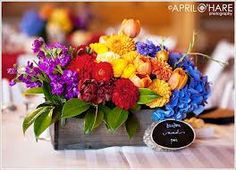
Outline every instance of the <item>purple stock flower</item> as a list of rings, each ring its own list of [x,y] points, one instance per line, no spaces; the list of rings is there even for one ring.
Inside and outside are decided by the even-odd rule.
[[[33,44],[32,45],[32,49],[34,53],[38,53],[39,52],[41,48],[44,43],[44,41],[41,37],[39,38],[34,40]]]
[[[10,81],[9,84],[10,86],[14,86],[16,83],[16,81],[14,79]]]
[[[61,54],[58,58],[60,63],[62,67],[65,67],[68,63],[69,65],[70,59],[71,61],[71,56],[68,54]]]
[[[50,58],[46,58],[42,59],[42,61],[39,61],[38,65],[40,69],[46,73],[48,75],[52,74],[54,71],[57,64],[59,64],[59,63]]]
[[[61,96],[62,98],[63,96],[67,99],[73,98],[78,96],[79,91],[78,90],[78,84],[79,82],[77,73],[73,71],[65,69],[70,62],[72,58],[69,48],[59,43],[56,43],[48,45],[44,43],[43,39],[39,38],[34,41],[32,51],[37,54],[39,60],[36,67],[32,62],[28,62],[24,70],[24,73],[18,75],[16,79],[13,79],[10,83],[11,86],[15,84],[17,79],[22,82],[25,83],[26,87],[30,88],[34,87],[38,87],[42,86],[42,81],[45,81],[45,76],[47,76],[51,89],[52,94]],[[12,68],[7,71],[12,74],[17,73],[16,68]]]
[[[62,95],[62,94],[64,90],[63,86],[63,82],[59,80],[59,76],[58,79],[53,79],[50,84],[52,91],[53,94],[58,95]]]
[[[69,70],[64,70],[62,75],[58,74],[50,74],[49,77],[51,81],[50,85],[52,90],[52,94],[59,95],[64,95],[66,99],[71,99],[69,98],[77,97],[78,95],[78,76],[76,72]]]
[[[69,70],[65,70],[63,73],[62,78],[66,85],[65,96],[66,99],[71,99],[69,98],[77,97],[78,95],[78,74],[76,72]]]
[[[24,83],[25,83],[27,88],[40,87],[42,86],[42,83],[38,80],[34,80],[34,77],[31,76],[26,74],[22,74],[18,77],[18,81],[19,80]]]

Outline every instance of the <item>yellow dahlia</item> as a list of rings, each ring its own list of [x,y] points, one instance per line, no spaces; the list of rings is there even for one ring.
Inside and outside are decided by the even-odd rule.
[[[126,60],[130,63],[132,64],[135,58],[139,56],[141,56],[135,51],[131,51],[121,56],[122,58]]]
[[[111,64],[112,64],[113,71],[114,73],[114,77],[120,77],[122,74],[128,63],[127,61],[121,58],[117,59],[114,59]]]
[[[117,59],[121,57],[119,55],[112,52],[105,52],[107,53],[98,54],[96,58],[96,61],[99,62],[107,62],[111,63],[114,59]]]
[[[131,51],[134,51],[135,47],[135,43],[131,37],[130,39],[127,35],[121,34],[117,34],[119,35],[112,35],[108,37],[105,41],[107,47],[112,51],[120,55],[125,55],[123,54],[127,53]]]
[[[100,54],[108,52],[108,48],[102,43],[94,43],[89,45],[92,50],[93,48],[93,52],[94,51],[98,54]]]
[[[169,103],[169,99],[171,95],[171,89],[169,85],[169,84],[162,80],[156,79],[155,79],[148,88],[152,90],[161,96],[161,97],[158,98],[151,102],[147,104],[145,104],[151,108],[160,107],[164,106],[168,101]]]
[[[129,78],[135,75],[136,69],[136,67],[132,64],[128,64],[124,70],[121,76],[123,78]]]
[[[169,80],[172,74],[172,69],[170,65],[166,62],[162,62],[155,60],[157,59],[152,59],[151,64],[152,62],[152,72],[155,76],[156,74],[156,78],[159,79],[167,81]]]

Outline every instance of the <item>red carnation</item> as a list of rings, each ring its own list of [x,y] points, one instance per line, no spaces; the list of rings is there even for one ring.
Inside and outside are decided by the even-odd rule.
[[[97,63],[94,68],[93,71],[93,78],[98,81],[106,81],[110,80],[113,76],[113,70],[111,64],[107,62],[99,62],[101,63]]]
[[[78,73],[79,77],[79,79],[89,79],[91,78],[93,69],[92,69],[95,64],[95,59],[96,57],[92,55],[87,54],[83,54],[78,56],[73,60],[72,60],[68,67],[68,69],[73,70],[71,71],[76,71]]]
[[[111,100],[112,93],[114,84],[114,80],[112,79],[108,81],[104,82],[103,81],[97,82],[96,80],[92,79],[89,79],[85,80],[80,80],[79,87],[80,94],[79,98],[87,102],[90,102],[96,104],[104,103]]]
[[[131,108],[135,105],[137,101],[139,96],[139,92],[137,87],[128,79],[125,79],[124,78],[117,80],[115,83],[115,85],[112,96],[112,100],[115,105],[123,109],[127,110]]]
[[[81,99],[87,102],[97,103],[97,97],[98,83],[93,79],[89,79],[85,80],[80,80],[79,86],[80,96]]]

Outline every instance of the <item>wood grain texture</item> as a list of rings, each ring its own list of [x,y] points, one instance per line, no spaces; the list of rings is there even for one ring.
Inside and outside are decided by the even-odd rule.
[[[152,110],[143,110],[135,113],[135,114],[139,121],[140,125],[139,129],[135,136],[131,139],[129,139],[126,131],[124,126],[122,126],[114,133],[109,132],[106,128],[104,124],[103,124],[96,129],[90,134],[85,135],[83,131],[83,119],[79,119],[73,118],[67,119],[66,125],[62,127],[59,122],[56,123],[50,127],[50,132],[54,149],[58,150],[71,149],[94,149],[107,147],[114,146],[144,146],[143,140],[143,136],[145,131],[150,124],[151,126],[151,118]]]

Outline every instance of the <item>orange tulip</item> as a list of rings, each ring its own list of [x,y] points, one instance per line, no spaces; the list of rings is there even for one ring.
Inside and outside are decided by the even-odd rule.
[[[176,89],[178,90],[184,87],[187,82],[188,78],[187,74],[185,72],[182,68],[176,68],[173,72],[168,82],[172,90]]]
[[[130,79],[134,84],[136,87],[143,88],[148,87],[152,82],[152,81],[149,76],[144,76],[146,77],[141,78],[136,75],[135,75],[131,77],[130,78]]]
[[[133,38],[137,36],[140,32],[140,22],[139,20],[129,19],[124,19],[121,25],[120,30],[119,32],[123,33],[130,37],[131,38]]]
[[[139,56],[137,57],[136,57],[134,61],[133,60],[135,66],[137,70],[136,70],[138,74],[143,75],[150,75],[151,73],[151,63],[150,61],[147,57]]]

